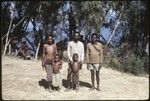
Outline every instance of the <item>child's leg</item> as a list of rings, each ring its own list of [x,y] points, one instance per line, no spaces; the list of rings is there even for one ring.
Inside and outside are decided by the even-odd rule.
[[[78,93],[79,89],[79,73],[76,74],[75,82],[77,82],[75,84],[76,90]]]
[[[72,89],[71,88],[72,83],[71,85],[72,73],[70,66],[68,69],[68,74],[67,78],[68,82],[68,89]]]

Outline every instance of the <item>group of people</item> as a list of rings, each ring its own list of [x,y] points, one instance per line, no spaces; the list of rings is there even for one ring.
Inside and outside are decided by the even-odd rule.
[[[83,52],[85,52],[84,45],[80,40],[79,42],[80,37],[80,33],[79,32],[75,32],[73,35],[73,40],[69,42],[67,47],[68,61],[68,73],[67,77],[68,85],[67,90],[74,89],[77,91],[79,91],[79,72],[82,68],[83,61],[86,60],[87,65],[87,69],[91,71],[91,78],[92,86],[90,89],[90,90],[94,90],[95,89],[98,91],[100,91],[99,82],[100,84],[100,77],[99,72],[102,66],[103,58],[103,52],[102,45],[98,40],[96,32],[91,35],[91,40],[86,46],[86,54]],[[56,90],[60,91],[61,87],[62,80],[60,72],[60,70],[62,67],[63,62],[62,61],[57,51],[57,47],[54,43],[53,38],[52,36],[48,36],[47,39],[47,43],[45,43],[43,47],[42,62],[42,66],[44,70],[45,68],[47,75],[47,81],[49,84],[49,89],[50,93],[52,91],[52,87],[56,87]],[[96,75],[97,87],[95,87],[94,83],[95,79],[95,75]],[[86,59],[83,58],[86,57]]]

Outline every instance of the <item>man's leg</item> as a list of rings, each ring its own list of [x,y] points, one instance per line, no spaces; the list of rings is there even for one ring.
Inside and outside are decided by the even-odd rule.
[[[100,80],[99,71],[100,70],[96,71],[96,76],[97,86],[97,90],[100,91],[99,84]]]
[[[94,70],[91,70],[91,78],[92,86],[91,90],[93,90],[95,88],[94,81],[95,81]]]
[[[48,89],[51,93],[52,91],[52,72],[53,70],[51,65],[49,64],[50,65],[46,65],[47,78],[49,88],[48,86]]]

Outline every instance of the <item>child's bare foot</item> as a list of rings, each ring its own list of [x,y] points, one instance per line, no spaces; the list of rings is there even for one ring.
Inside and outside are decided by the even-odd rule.
[[[72,89],[68,88],[64,91],[66,92],[71,90]]]

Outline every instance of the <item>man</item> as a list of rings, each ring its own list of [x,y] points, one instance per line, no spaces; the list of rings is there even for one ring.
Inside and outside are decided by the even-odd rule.
[[[91,37],[91,42],[87,44],[86,57],[87,67],[91,72],[91,76],[92,88],[90,90],[98,89],[96,90],[100,91],[99,84],[100,81],[99,72],[102,65],[101,65],[103,61],[103,52],[102,45],[101,43],[97,41],[97,34],[93,33]],[[97,85],[97,89],[94,84],[95,78],[95,73],[94,73],[96,70],[96,77]]]
[[[26,41],[23,41],[21,46],[19,50],[19,51],[21,55],[24,59],[29,60],[31,59],[31,55],[30,50],[31,50],[26,43]]]
[[[67,60],[71,61],[68,63],[72,62],[74,60],[72,60],[74,52],[75,53],[77,53],[79,57],[79,62],[81,62],[82,63],[84,59],[84,46],[82,42],[78,40],[80,39],[80,33],[79,32],[75,32],[73,35],[73,41],[70,41],[68,44],[67,50],[68,56],[69,59]],[[69,85],[68,84],[68,89],[72,88],[71,87],[71,79],[72,73],[70,65],[69,63],[68,73],[68,76],[67,77]]]
[[[13,36],[11,39],[11,43],[10,41],[11,45],[11,52],[12,56],[16,56],[17,54],[17,47],[18,41],[16,36]]]
[[[42,66],[44,71],[44,67],[45,68],[47,75],[47,81],[49,85],[49,88],[48,88],[50,92],[52,91],[51,87],[52,81],[52,76],[53,70],[52,65],[54,58],[55,54],[57,53],[57,49],[56,44],[53,43],[53,37],[52,36],[48,36],[47,43],[46,42],[43,46],[42,61]]]

